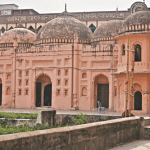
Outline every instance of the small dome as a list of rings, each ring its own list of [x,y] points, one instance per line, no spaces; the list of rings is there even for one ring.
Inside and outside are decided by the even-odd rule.
[[[14,38],[17,38],[17,43],[33,43],[33,42],[36,38],[36,34],[29,30],[22,28],[14,28],[16,29],[12,29],[10,30],[5,32],[0,38],[0,43],[12,43],[14,42]]]
[[[150,22],[150,11],[141,11],[134,13],[129,16],[124,20],[123,24],[124,28],[126,26],[132,25],[145,24],[149,24]]]
[[[112,37],[118,34],[119,29],[122,27],[122,20],[111,20],[100,24],[100,26],[97,26],[99,27],[95,30],[93,38],[94,36],[94,38],[105,37]]]
[[[43,26],[37,35],[36,39],[39,40],[39,39],[48,38],[74,38],[74,34],[78,34],[79,39],[91,40],[91,30],[84,24],[80,21],[71,16],[67,15],[63,15],[50,21]]]

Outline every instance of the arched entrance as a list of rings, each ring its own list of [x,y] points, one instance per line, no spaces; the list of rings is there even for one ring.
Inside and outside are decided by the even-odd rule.
[[[36,107],[47,106],[51,106],[52,89],[52,85],[51,80],[48,76],[43,74],[44,75],[39,76],[36,81]]]
[[[136,91],[138,92],[135,92],[134,97],[134,110],[142,110],[142,95],[140,91]]]
[[[2,80],[0,78],[0,107],[2,104]]]
[[[51,106],[51,94],[52,88],[52,84],[49,84],[45,86],[44,91],[44,106]]]
[[[103,75],[100,75],[95,78],[94,89],[94,94],[96,95],[96,99],[97,99],[95,103],[96,107],[97,105],[97,101],[100,101],[103,107],[108,108],[109,108],[109,84],[108,79],[107,77]]]

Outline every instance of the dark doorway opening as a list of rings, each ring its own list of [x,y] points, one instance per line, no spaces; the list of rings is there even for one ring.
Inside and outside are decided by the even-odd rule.
[[[140,91],[136,91],[138,92],[135,92],[134,97],[134,110],[142,110],[142,95]]]
[[[100,101],[103,107],[108,108],[109,108],[109,84],[97,84],[97,101]]]
[[[2,84],[0,84],[0,105],[2,105]]]
[[[41,107],[41,83],[40,82],[36,82],[36,107]]]
[[[44,106],[51,106],[51,102],[52,90],[52,84],[49,84],[45,86],[44,91]]]
[[[135,44],[135,62],[140,61],[141,61],[141,47],[138,43],[136,46]]]

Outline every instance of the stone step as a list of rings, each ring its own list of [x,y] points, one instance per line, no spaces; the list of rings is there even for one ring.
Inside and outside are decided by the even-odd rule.
[[[146,140],[150,140],[150,126],[145,126],[144,129],[144,137],[142,137]]]

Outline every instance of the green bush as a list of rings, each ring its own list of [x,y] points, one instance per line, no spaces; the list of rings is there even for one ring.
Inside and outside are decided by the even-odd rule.
[[[84,115],[81,113],[80,113],[75,117],[73,117],[71,118],[73,122],[75,125],[84,124],[87,122],[86,114]]]
[[[6,134],[10,134],[22,132],[26,132],[30,131],[41,130],[53,128],[55,126],[43,125],[38,124],[35,126],[31,127],[26,124],[20,126],[12,127],[8,125],[4,125],[0,124],[0,135]]]
[[[38,113],[31,113],[27,114],[23,113],[12,113],[4,112],[0,112],[0,118],[5,118],[9,119],[7,118],[11,119],[9,118],[18,119],[37,119]]]

